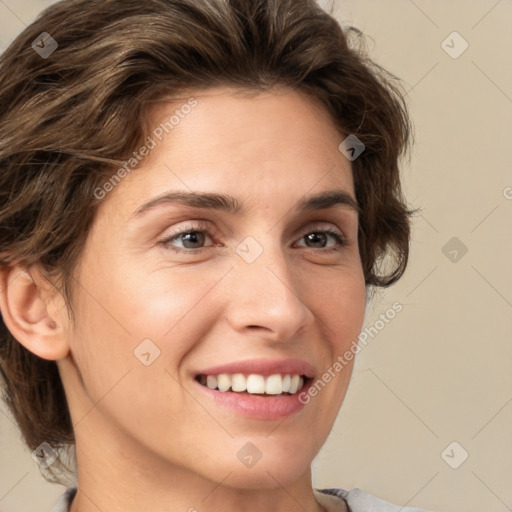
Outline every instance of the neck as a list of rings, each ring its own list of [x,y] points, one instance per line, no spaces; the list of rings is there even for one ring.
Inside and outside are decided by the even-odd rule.
[[[271,475],[263,481],[247,481],[246,486],[242,486],[234,470],[211,479],[185,468],[172,464],[153,453],[148,456],[148,451],[137,447],[118,433],[106,443],[100,443],[105,437],[86,438],[84,430],[77,429],[76,448],[78,467],[78,490],[69,512],[96,512],[100,510],[131,512],[146,510],[153,512],[236,512],[244,511],[257,512],[281,512],[285,510],[291,512],[325,512],[324,508],[316,501],[311,482],[311,472],[310,467],[294,482],[283,485]]]

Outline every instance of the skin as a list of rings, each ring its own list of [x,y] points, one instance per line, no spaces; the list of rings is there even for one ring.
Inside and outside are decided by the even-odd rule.
[[[337,149],[343,138],[319,101],[296,91],[280,90],[250,97],[225,87],[193,94],[199,104],[102,201],[75,274],[74,308],[78,324],[70,325],[63,299],[34,267],[25,271],[15,266],[3,274],[5,289],[0,299],[6,325],[20,342],[42,358],[56,360],[68,399],[76,437],[79,491],[72,505],[71,512],[124,511],[190,511],[313,512],[325,510],[314,497],[311,480],[311,463],[329,434],[348,388],[353,361],[298,413],[277,421],[250,419],[209,403],[193,384],[193,374],[206,367],[250,358],[300,358],[314,365],[317,380],[358,337],[365,317],[366,291],[357,240],[358,214],[344,205],[317,212],[296,213],[293,207],[303,196],[340,187],[355,198],[351,164]],[[229,193],[245,203],[251,214],[243,216],[173,204],[162,206],[133,221],[130,217],[142,204],[164,192],[175,190]],[[209,234],[187,243],[183,235],[171,244],[188,252],[177,254],[160,243],[182,228],[197,224],[198,219],[208,220]],[[255,261],[249,264],[234,251],[246,236],[252,236],[264,250]],[[147,337],[160,349],[160,356],[146,367],[134,355],[134,350]],[[149,113],[151,127],[168,118],[185,101],[154,105]],[[238,459],[237,452],[249,441],[258,448],[263,457],[249,469]],[[313,242],[305,236],[332,227],[348,239],[343,247],[330,235]],[[206,249],[193,255],[193,247]]]

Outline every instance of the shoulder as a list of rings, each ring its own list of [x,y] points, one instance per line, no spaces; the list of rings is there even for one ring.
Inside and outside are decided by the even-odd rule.
[[[339,498],[344,500],[350,512],[434,512],[417,508],[400,506],[392,504],[358,488],[355,488],[349,491],[339,488],[328,488],[326,489],[314,489],[318,492]]]

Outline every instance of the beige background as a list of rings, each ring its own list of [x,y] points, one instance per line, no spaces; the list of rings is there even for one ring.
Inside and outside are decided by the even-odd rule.
[[[405,193],[412,205],[424,209],[415,220],[410,265],[402,281],[375,300],[366,326],[370,326],[397,300],[405,308],[361,350],[349,392],[331,435],[314,464],[314,487],[360,487],[394,503],[442,511],[512,511],[512,232],[512,187],[512,131],[511,0],[338,0],[334,3],[338,19],[356,26],[372,38],[368,40],[372,58],[404,80],[417,138],[412,160],[403,167]],[[0,512],[47,512],[64,488],[45,483],[7,415],[0,413]],[[0,0],[0,45],[3,49],[51,1],[21,0]],[[455,30],[470,44],[467,50],[454,60],[443,50],[441,43]],[[453,236],[469,249],[456,263],[443,254],[443,248]],[[444,458],[455,465],[466,450],[470,456],[455,470],[441,456],[454,440],[460,444]],[[458,50],[461,42],[452,37],[447,44]]]

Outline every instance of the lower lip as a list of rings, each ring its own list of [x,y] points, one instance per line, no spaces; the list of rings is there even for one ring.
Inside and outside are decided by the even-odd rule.
[[[282,396],[271,396],[265,397],[239,393],[230,391],[224,392],[213,390],[205,386],[194,380],[194,384],[211,400],[222,407],[225,407],[234,411],[238,414],[255,419],[268,420],[275,420],[287,417],[301,410],[306,405],[299,401],[299,395],[307,391],[314,379],[309,379],[300,391],[292,395]]]

